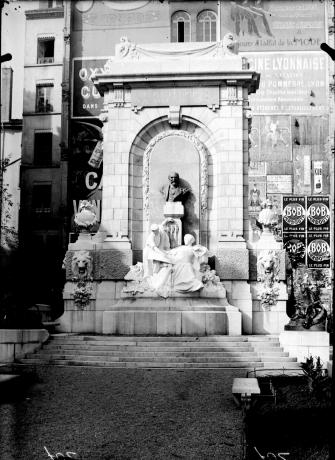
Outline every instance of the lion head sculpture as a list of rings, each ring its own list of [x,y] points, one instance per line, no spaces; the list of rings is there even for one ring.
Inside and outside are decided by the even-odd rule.
[[[89,251],[82,250],[74,253],[72,259],[71,267],[74,278],[85,280],[91,279],[93,269],[92,258],[90,255]]]
[[[275,251],[269,250],[271,251],[262,251],[258,257],[257,264],[257,271],[259,280],[263,281],[267,277],[271,275],[274,279],[278,277],[280,267],[279,264],[279,258]]]

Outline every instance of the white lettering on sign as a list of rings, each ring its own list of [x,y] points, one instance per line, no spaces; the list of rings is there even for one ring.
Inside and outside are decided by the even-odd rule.
[[[96,99],[100,98],[101,97],[96,87],[83,86],[81,89],[81,96],[85,99],[87,99],[91,97],[91,96]]]
[[[105,70],[104,69],[103,67],[90,68],[86,68],[84,67],[80,69],[78,73],[79,77],[83,82],[90,81],[91,81],[91,79],[97,72],[101,73]]]
[[[92,171],[86,174],[85,180],[85,184],[88,190],[93,190],[98,186],[98,182],[95,180],[98,178],[98,174],[96,172]]]

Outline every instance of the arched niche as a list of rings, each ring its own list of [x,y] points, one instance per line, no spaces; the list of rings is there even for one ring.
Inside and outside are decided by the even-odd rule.
[[[183,233],[191,233],[195,235],[197,243],[207,245],[208,222],[207,218],[208,206],[213,200],[209,177],[213,174],[211,160],[209,166],[209,155],[204,142],[209,136],[192,123],[188,122],[181,126],[187,129],[172,130],[166,119],[159,122],[161,123],[153,124],[137,136],[130,152],[129,183],[129,226],[134,256],[134,261],[142,260],[142,251],[151,223],[159,223],[163,221],[164,217],[163,211],[165,202],[161,189],[168,181],[168,176],[171,171],[178,172],[183,183],[192,189],[185,203],[185,216],[183,224]]]

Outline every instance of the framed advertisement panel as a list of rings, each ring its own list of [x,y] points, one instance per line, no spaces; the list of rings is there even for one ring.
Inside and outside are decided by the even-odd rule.
[[[303,196],[283,196],[283,232],[295,232],[293,233],[301,232],[305,232],[306,228],[306,198]]]
[[[309,268],[330,268],[330,233],[323,232],[325,233],[307,233],[307,264]]]
[[[330,232],[330,205],[329,196],[307,196],[307,232]]]
[[[306,233],[283,233],[283,246],[290,255],[290,257],[303,264],[306,264],[306,255],[307,251],[306,244]]]

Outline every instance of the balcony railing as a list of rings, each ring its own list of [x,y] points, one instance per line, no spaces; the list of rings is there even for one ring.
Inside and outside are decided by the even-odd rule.
[[[40,64],[46,64],[53,63],[54,61],[54,57],[40,57],[37,59],[37,63]]]

